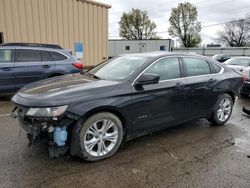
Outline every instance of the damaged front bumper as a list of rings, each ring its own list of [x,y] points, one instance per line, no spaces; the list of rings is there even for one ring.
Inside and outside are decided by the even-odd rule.
[[[69,112],[65,112],[62,116],[55,118],[47,118],[31,117],[26,115],[29,108],[24,106],[16,105],[12,112],[12,117],[17,119],[21,128],[27,132],[27,137],[29,141],[28,147],[29,146],[37,144],[41,141],[47,141],[49,145],[49,157],[57,157],[61,154],[64,154],[69,148],[69,134],[71,130],[71,125],[80,118],[78,116]]]

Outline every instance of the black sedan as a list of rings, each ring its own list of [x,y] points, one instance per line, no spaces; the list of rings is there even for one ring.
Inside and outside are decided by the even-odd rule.
[[[12,112],[18,119],[22,128],[26,130],[30,144],[35,144],[44,139],[48,139],[50,156],[54,157],[64,153],[69,150],[71,154],[89,161],[95,161],[112,156],[117,150],[122,142],[156,131],[199,118],[206,118],[214,125],[224,125],[230,117],[234,102],[240,91],[244,80],[240,74],[229,68],[217,62],[205,57],[192,54],[180,54],[174,53],[152,52],[153,53],[132,54],[120,56],[102,63],[82,74],[75,74],[48,79],[30,84],[21,89],[12,99],[16,107]]]

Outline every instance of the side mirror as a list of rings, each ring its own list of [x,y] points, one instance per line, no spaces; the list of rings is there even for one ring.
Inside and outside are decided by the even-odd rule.
[[[154,84],[159,83],[160,76],[156,74],[150,74],[144,73],[146,74],[142,74],[136,82],[136,85],[143,85]]]

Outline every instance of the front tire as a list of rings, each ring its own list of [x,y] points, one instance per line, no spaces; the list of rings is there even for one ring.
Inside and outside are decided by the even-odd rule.
[[[123,127],[121,122],[119,118],[113,114],[105,112],[95,114],[86,120],[83,124],[80,131],[80,144],[82,152],[83,158],[88,161],[96,161],[110,157],[117,151],[122,141],[123,137]]]
[[[208,120],[215,125],[224,125],[229,119],[231,115],[233,107],[233,102],[232,97],[228,94],[224,94],[220,96],[219,96],[217,101],[214,107],[213,113],[211,118]]]

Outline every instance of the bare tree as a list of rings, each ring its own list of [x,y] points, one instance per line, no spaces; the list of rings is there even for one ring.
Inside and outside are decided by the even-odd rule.
[[[234,47],[240,47],[249,45],[250,41],[250,17],[246,17],[248,18],[238,20],[234,20],[230,22],[226,23],[222,26],[222,31],[221,29],[218,33],[218,42],[220,42],[227,46]]]

